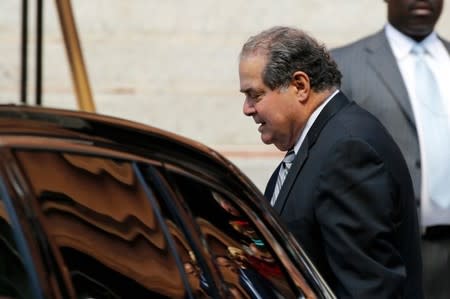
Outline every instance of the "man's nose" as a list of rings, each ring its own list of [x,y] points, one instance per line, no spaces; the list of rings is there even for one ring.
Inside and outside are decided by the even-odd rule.
[[[255,110],[254,105],[249,104],[249,101],[247,99],[244,101],[243,108],[243,112],[246,116],[250,116],[254,114],[255,112]]]

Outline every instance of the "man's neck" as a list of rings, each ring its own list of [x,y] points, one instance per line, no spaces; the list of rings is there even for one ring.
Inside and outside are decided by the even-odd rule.
[[[311,113],[316,110],[316,109],[334,93],[335,93],[338,88],[336,87],[332,87],[323,91],[318,92],[314,92],[312,96],[313,96],[312,100]]]
[[[435,31],[433,30],[427,33],[420,33],[414,34],[406,32],[400,28],[396,27],[389,22],[388,23],[390,26],[401,34],[412,39],[418,43],[419,43],[429,36],[431,34]]]

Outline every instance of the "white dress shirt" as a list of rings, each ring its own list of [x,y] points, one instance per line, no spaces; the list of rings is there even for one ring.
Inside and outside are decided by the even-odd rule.
[[[320,113],[326,105],[339,91],[338,89],[330,95],[322,104],[318,106],[308,119],[302,132],[295,146],[294,147],[295,154],[297,154],[308,132],[317,118]]]
[[[421,209],[421,221],[422,227],[443,224],[450,224],[450,209],[443,209],[436,205],[431,203],[428,193],[428,184],[427,180],[432,174],[426,173],[426,169],[427,161],[433,158],[433,152],[425,152],[421,144],[424,135],[423,126],[421,126],[421,110],[419,106],[415,88],[416,83],[414,78],[416,58],[411,52],[413,47],[417,42],[397,30],[388,23],[385,28],[385,32],[389,43],[395,57],[408,92],[416,123],[421,151],[422,176]],[[449,132],[450,130],[450,57],[444,45],[435,32],[433,32],[420,43],[427,51],[431,55],[426,55],[425,59],[427,64],[433,73],[439,87],[440,94],[446,105],[445,110],[441,112],[446,115],[448,120]],[[450,149],[441,148],[436,150],[450,152]],[[442,161],[442,163],[450,163],[450,159],[447,161]],[[450,136],[442,136],[442,138],[450,138]],[[450,183],[450,172],[449,174],[449,185]]]

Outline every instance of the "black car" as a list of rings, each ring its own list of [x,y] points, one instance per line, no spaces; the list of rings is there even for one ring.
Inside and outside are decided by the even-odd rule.
[[[201,144],[164,131],[128,121],[90,113],[18,106],[0,106],[0,298],[275,298],[335,298],[294,239],[281,224],[260,192],[235,166],[215,151]]]

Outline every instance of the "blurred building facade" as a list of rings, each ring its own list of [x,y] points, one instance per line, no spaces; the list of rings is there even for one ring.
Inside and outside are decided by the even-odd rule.
[[[273,25],[286,25],[299,27],[310,33],[329,47],[333,47],[352,41],[381,28],[385,21],[385,1],[363,0],[343,0],[339,1],[319,0],[308,1],[282,0],[277,1],[263,0],[258,1],[170,0],[163,1],[157,0],[71,0],[96,106],[99,113],[125,118],[155,126],[200,141],[217,150],[234,162],[262,189],[282,155],[272,146],[262,145],[254,122],[242,114],[243,96],[239,93],[238,70],[238,55],[241,46],[249,36]],[[43,106],[78,109],[54,1],[44,1],[44,33]],[[21,0],[1,0],[0,5],[0,103],[19,103],[20,65],[20,32]],[[29,103],[34,104],[34,79],[35,1],[29,1],[30,24],[29,71]],[[438,25],[438,33],[450,39],[450,7],[447,2]]]

